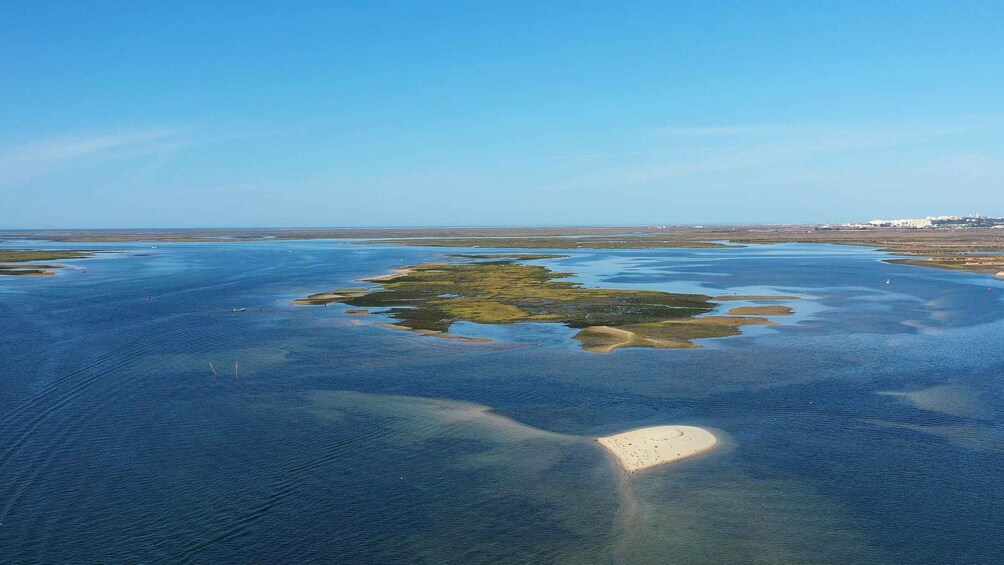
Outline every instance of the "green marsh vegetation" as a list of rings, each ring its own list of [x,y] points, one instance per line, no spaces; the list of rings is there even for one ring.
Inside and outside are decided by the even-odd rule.
[[[455,322],[466,321],[484,324],[507,324],[523,322],[553,322],[581,330],[575,337],[587,351],[607,352],[620,347],[687,348],[698,347],[691,340],[738,335],[742,325],[774,323],[765,318],[720,316],[708,316],[717,306],[711,297],[699,294],[679,294],[656,291],[590,288],[565,280],[570,274],[553,271],[543,266],[526,264],[519,261],[555,256],[529,254],[487,255],[453,255],[451,261],[425,264],[398,270],[395,274],[368,279],[380,285],[367,292],[315,294],[295,302],[318,305],[336,302],[357,308],[374,309],[394,320],[394,324],[425,334],[448,331]]]
[[[41,276],[54,274],[54,269],[62,268],[61,265],[51,264],[19,264],[13,265],[4,263],[26,263],[36,261],[47,261],[63,259],[72,259],[89,257],[94,253],[87,251],[61,250],[22,250],[0,249],[0,275],[27,276]]]
[[[1004,230],[988,228],[941,229],[872,228],[793,225],[738,225],[730,226],[510,227],[482,228],[342,228],[129,230],[16,230],[3,232],[7,237],[75,242],[252,242],[322,239],[344,239],[343,244],[361,244],[512,249],[612,249],[740,247],[751,244],[796,243],[817,243],[874,247],[885,252],[917,258],[886,260],[893,263],[993,274],[1004,271]]]
[[[1004,272],[1004,254],[975,255],[973,254],[949,256],[937,256],[920,259],[892,259],[886,260],[887,263],[908,265],[990,274],[998,274]]]
[[[13,262],[44,261],[66,259],[84,258],[94,255],[89,251],[61,250],[20,250],[0,249],[0,262]]]

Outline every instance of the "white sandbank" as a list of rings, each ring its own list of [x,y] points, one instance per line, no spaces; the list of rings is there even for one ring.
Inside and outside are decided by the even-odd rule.
[[[614,435],[597,438],[598,442],[615,456],[626,471],[632,472],[683,459],[711,449],[718,443],[716,437],[709,431],[699,427],[671,425],[642,428]]]

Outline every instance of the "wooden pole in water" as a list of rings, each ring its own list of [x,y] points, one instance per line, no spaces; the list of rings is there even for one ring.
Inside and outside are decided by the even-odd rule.
[[[218,377],[218,374],[212,362],[209,362],[209,365],[214,375],[214,377]]]

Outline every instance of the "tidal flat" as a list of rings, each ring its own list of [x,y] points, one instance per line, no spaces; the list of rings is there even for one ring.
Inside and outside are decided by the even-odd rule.
[[[679,248],[708,249],[784,243],[829,244],[870,247],[909,257],[905,259],[887,258],[889,262],[925,267],[1004,275],[1004,236],[998,228],[938,229],[875,228],[798,225],[739,225],[720,226],[525,227],[469,228],[335,228],[243,229],[122,230],[0,230],[0,237],[36,241],[85,242],[213,242],[250,243],[274,241],[337,239],[347,244],[388,245],[449,248],[533,249],[656,249]]]

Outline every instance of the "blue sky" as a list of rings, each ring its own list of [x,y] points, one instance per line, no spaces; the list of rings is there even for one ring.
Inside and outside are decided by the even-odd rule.
[[[10,2],[0,11],[0,228],[86,227],[685,224],[836,221],[971,212],[1004,215],[1004,11],[999,2],[434,2],[282,3]]]

